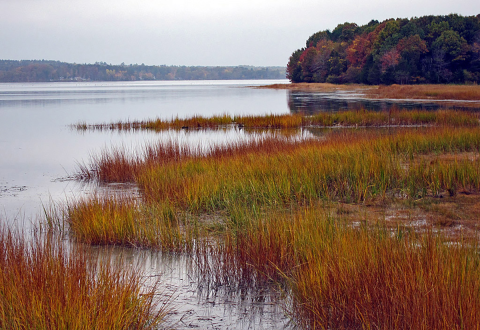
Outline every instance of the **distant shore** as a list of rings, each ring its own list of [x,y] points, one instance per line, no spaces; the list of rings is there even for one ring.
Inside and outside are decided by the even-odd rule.
[[[341,85],[325,83],[290,83],[288,84],[275,84],[257,87],[257,88],[274,89],[284,89],[296,91],[325,92],[333,92],[338,90],[345,91],[359,92],[363,94],[363,97],[371,99],[408,99],[438,101],[466,101],[467,106],[471,101],[480,103],[480,85],[395,85],[373,85],[351,84],[345,84]]]

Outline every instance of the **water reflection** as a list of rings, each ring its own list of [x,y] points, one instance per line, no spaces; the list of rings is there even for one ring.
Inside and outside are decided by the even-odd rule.
[[[377,111],[387,111],[393,108],[419,110],[435,110],[449,108],[473,111],[480,111],[480,106],[478,102],[474,102],[466,101],[466,103],[472,103],[472,107],[459,106],[457,102],[450,101],[440,101],[436,102],[416,100],[404,101],[406,100],[380,99],[367,99],[361,92],[349,91],[317,92],[290,91],[287,94],[287,100],[289,108],[292,113],[297,113],[312,114],[320,112],[332,112],[344,110],[358,110],[363,109]]]
[[[289,317],[284,314],[283,306],[285,298],[272,287],[238,289],[235,285],[219,285],[197,270],[195,256],[157,252],[146,250],[116,247],[96,248],[101,261],[111,258],[115,260],[122,260],[126,265],[140,267],[144,273],[147,285],[151,285],[159,279],[159,299],[164,301],[169,297],[173,297],[172,310],[165,325],[165,329],[189,329],[193,328],[208,329],[292,329],[296,328]]]

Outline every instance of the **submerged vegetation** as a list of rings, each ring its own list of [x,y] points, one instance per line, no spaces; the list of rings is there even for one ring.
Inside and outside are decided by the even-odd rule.
[[[146,287],[142,275],[138,270],[125,268],[120,261],[97,261],[95,256],[80,246],[68,246],[58,237],[48,236],[44,237],[36,236],[30,241],[20,234],[11,232],[3,227],[0,230],[0,328],[7,329],[156,329],[162,322],[166,314],[166,307],[159,305],[156,295],[156,285]]]
[[[480,135],[478,114],[449,111],[430,112],[397,110],[388,112],[353,111],[305,116],[297,115],[195,118],[180,120],[109,124],[97,126],[82,125],[79,129],[172,129],[186,127],[216,128],[226,125],[248,128],[308,128],[316,126],[382,126],[380,129],[347,129],[326,131],[318,138],[297,138],[286,135],[274,135],[244,142],[213,145],[205,149],[186,148],[172,143],[161,143],[131,155],[120,149],[105,150],[80,167],[78,176],[85,180],[104,183],[133,182],[138,186],[139,197],[95,197],[66,204],[64,222],[72,237],[82,242],[97,245],[111,244],[143,247],[189,253],[201,271],[210,276],[220,285],[236,282],[246,286],[278,282],[291,297],[288,308],[301,327],[316,329],[402,328],[478,328],[480,324],[480,257],[478,253],[478,212],[480,208]],[[453,211],[462,208],[463,219]]]

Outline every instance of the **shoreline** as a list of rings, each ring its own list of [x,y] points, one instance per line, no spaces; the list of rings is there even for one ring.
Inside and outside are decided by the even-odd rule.
[[[361,93],[363,98],[372,99],[413,100],[417,100],[432,102],[458,102],[465,101],[465,104],[458,103],[462,106],[471,106],[476,103],[480,103],[480,86],[476,85],[386,85],[341,84],[339,85],[327,83],[290,83],[288,84],[276,84],[260,86],[254,88],[265,89],[272,89],[311,92],[329,92],[344,91]]]

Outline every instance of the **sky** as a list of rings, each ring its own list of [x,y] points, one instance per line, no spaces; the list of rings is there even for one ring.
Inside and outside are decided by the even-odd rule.
[[[304,46],[307,38],[315,32],[328,29],[333,30],[339,23],[352,22],[362,25],[373,19],[381,21],[390,18],[408,18],[429,15],[446,15],[453,13],[467,16],[480,14],[480,1],[476,0],[329,0],[101,0],[0,0],[0,58],[17,60],[34,59],[56,60],[74,63],[86,63],[105,62],[113,64],[182,65],[193,66],[232,66],[243,65],[266,66],[285,66],[292,52]]]

